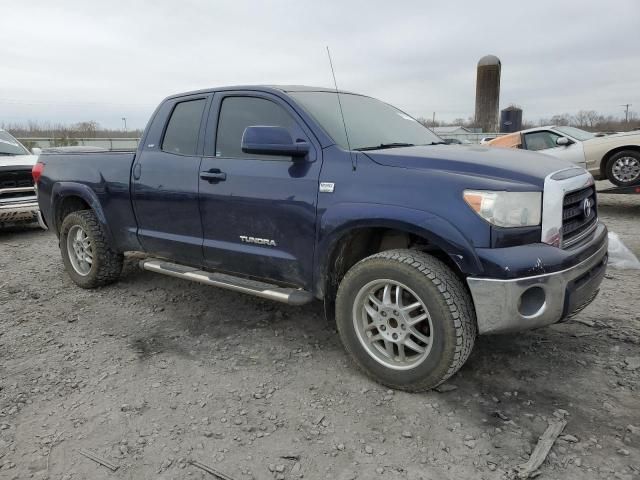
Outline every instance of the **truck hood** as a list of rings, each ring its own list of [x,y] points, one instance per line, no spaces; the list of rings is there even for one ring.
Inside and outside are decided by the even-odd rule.
[[[38,159],[38,155],[14,155],[10,156],[6,155],[0,155],[0,168],[5,167],[33,167]]]
[[[544,180],[550,173],[567,168],[576,167],[571,162],[546,155],[522,150],[486,147],[482,146],[436,145],[428,146],[403,147],[383,150],[367,151],[366,154],[375,162],[382,165],[410,169],[443,171],[476,177],[490,178],[502,181],[531,184],[542,189],[544,185]]]

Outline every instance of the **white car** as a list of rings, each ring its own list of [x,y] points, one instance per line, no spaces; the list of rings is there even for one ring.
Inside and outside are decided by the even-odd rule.
[[[17,140],[9,133],[0,129],[0,227],[8,225],[38,222],[41,227],[46,228],[42,220],[39,209],[31,171],[39,156],[32,154]]]
[[[499,137],[488,142],[488,146],[519,148],[536,151],[571,161],[585,168],[597,179],[608,179],[617,186],[628,186],[640,183],[640,131],[636,131],[600,136],[574,127],[564,126],[547,126],[529,129]]]

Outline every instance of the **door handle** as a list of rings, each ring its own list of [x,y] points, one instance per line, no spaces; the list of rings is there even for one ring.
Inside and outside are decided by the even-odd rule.
[[[211,169],[209,170],[200,172],[200,178],[209,182],[209,183],[213,183],[227,180],[226,179],[226,173],[222,172],[218,169]]]
[[[141,175],[141,167],[140,163],[136,163],[134,166],[133,171],[133,176],[134,180],[139,180]]]

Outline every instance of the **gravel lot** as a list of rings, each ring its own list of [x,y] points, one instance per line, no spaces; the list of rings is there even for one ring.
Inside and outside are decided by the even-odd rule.
[[[0,478],[105,479],[216,478],[190,463],[197,460],[237,479],[353,478],[414,479],[505,478],[513,467],[526,461],[551,418],[565,417],[568,423],[541,469],[543,479],[640,478],[640,271],[609,269],[599,298],[572,322],[522,334],[480,338],[467,365],[447,383],[449,391],[412,394],[389,391],[364,377],[348,360],[335,333],[325,325],[320,304],[294,308],[139,270],[131,258],[119,283],[92,292],[77,288],[63,271],[55,235],[35,229],[0,231]],[[600,217],[640,257],[640,197],[602,195]],[[115,472],[78,453],[86,448],[118,467]]]

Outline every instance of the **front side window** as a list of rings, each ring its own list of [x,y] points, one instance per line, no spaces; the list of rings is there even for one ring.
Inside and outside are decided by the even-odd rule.
[[[554,133],[549,131],[539,131],[541,132],[536,132],[525,134],[526,148],[528,150],[536,151],[554,148],[558,146],[556,142],[560,135]]]
[[[244,158],[289,159],[289,157],[267,155],[245,154],[241,148],[242,139],[245,129],[250,126],[277,126],[292,129],[295,123],[292,117],[279,105],[266,99],[254,97],[228,97],[223,100],[221,107],[217,131],[216,146],[216,156],[228,158]]]
[[[184,155],[195,155],[197,151],[198,134],[200,129],[202,116],[206,101],[206,99],[200,99],[181,102],[175,106],[168,124],[166,130],[162,144],[162,150],[166,152]]]
[[[388,104],[370,97],[355,94],[339,93],[339,102],[337,92],[321,91],[303,91],[289,93],[321,126],[330,137],[340,146],[344,149],[350,148],[364,150],[397,146],[438,144],[444,142],[437,135],[403,112]],[[344,124],[340,108],[340,103],[344,114]],[[345,124],[348,135],[348,142],[345,133]]]

